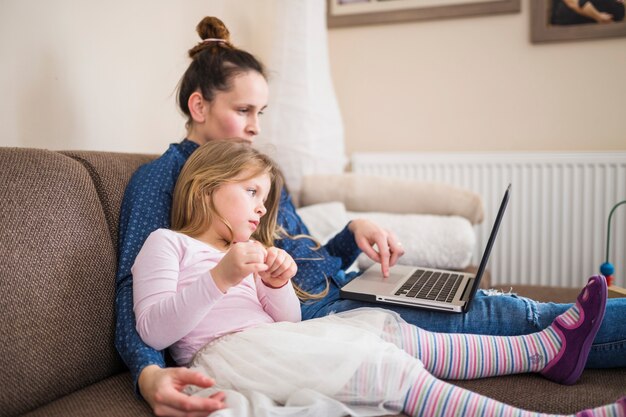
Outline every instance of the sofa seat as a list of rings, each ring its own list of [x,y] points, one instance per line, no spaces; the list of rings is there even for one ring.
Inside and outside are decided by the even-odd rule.
[[[536,374],[515,375],[467,381],[448,381],[456,385],[517,407],[555,414],[567,414],[608,403],[626,394],[626,369],[589,369],[584,372],[580,381],[573,386],[565,386],[553,383]],[[56,401],[41,409],[25,415],[25,417],[78,415],[76,411],[81,410],[85,416],[151,416],[150,409],[144,404],[138,402],[132,393],[132,383],[129,373],[125,372]],[[507,292],[512,287],[515,293],[542,301],[569,302],[574,301],[579,289],[551,287],[508,285],[504,284],[496,287]],[[102,410],[101,404],[111,404],[111,408]]]
[[[145,402],[138,400],[134,393],[132,379],[129,372],[124,372],[110,377],[65,396],[22,416],[25,417],[65,417],[70,416],[93,417],[148,417],[153,416],[151,409]]]

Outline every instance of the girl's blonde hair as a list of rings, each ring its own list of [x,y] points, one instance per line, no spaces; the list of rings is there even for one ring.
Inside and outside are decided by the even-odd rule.
[[[223,216],[216,210],[213,200],[214,191],[224,184],[248,180],[263,174],[269,175],[271,186],[265,205],[267,212],[261,217],[259,226],[251,237],[266,246],[273,246],[276,237],[278,208],[281,192],[284,182],[282,174],[276,163],[267,156],[254,149],[249,143],[242,139],[230,139],[218,141],[211,141],[199,147],[186,162],[178,178],[174,191],[171,218],[171,229],[193,237],[200,235],[215,221],[221,221],[232,231],[231,227]],[[248,169],[250,174],[244,178],[240,176]]]

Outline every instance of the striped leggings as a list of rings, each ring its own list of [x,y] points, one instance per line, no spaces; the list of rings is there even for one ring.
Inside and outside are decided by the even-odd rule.
[[[382,338],[401,349],[390,349],[391,359],[362,364],[353,377],[337,395],[337,399],[347,404],[375,406],[386,412],[403,412],[412,416],[428,416],[437,417],[460,416],[547,416],[543,414],[527,411],[513,407],[443,381],[437,378],[458,379],[470,379],[525,372],[538,372],[558,352],[560,345],[558,338],[552,333],[510,337],[435,333],[425,331],[409,324],[401,324],[401,333],[384,333]],[[622,404],[613,404],[608,406],[586,411],[588,416],[626,417]]]

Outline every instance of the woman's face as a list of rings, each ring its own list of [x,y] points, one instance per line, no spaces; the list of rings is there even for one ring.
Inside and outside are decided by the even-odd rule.
[[[229,91],[217,92],[211,102],[204,102],[204,123],[193,122],[188,137],[189,139],[201,144],[211,140],[220,140],[234,138],[242,138],[251,141],[260,133],[259,118],[267,104],[269,92],[267,82],[262,75],[253,70],[235,77],[232,81],[232,87]]]

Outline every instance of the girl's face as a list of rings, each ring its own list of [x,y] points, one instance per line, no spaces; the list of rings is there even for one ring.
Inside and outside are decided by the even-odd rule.
[[[232,87],[229,91],[217,92],[211,102],[204,101],[203,115],[205,120],[201,123],[193,121],[187,138],[199,144],[214,140],[221,140],[233,138],[242,138],[252,142],[260,132],[259,121],[260,116],[267,105],[268,97],[268,86],[264,76],[254,71],[250,71],[235,77],[232,81]]]
[[[215,218],[205,236],[210,243],[218,248],[228,247],[227,243],[244,242],[248,241],[253,233],[258,228],[261,218],[267,211],[264,204],[268,196],[271,186],[270,176],[266,174],[243,180],[251,175],[250,171],[246,170],[231,183],[224,184],[215,190],[213,194],[213,203],[218,213],[228,222],[232,229],[232,234],[222,221]]]

